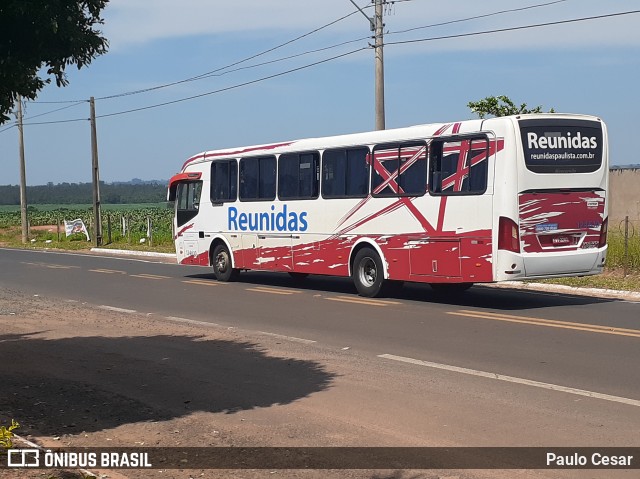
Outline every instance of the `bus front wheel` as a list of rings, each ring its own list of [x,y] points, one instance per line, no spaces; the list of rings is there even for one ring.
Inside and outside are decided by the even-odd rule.
[[[353,265],[352,276],[356,289],[361,296],[368,297],[375,297],[380,294],[384,281],[383,265],[381,260],[376,251],[370,248],[364,248],[356,253]]]
[[[215,276],[218,281],[228,282],[229,281],[234,281],[239,276],[239,270],[232,268],[231,256],[227,246],[220,244],[214,248],[213,255],[213,267]]]

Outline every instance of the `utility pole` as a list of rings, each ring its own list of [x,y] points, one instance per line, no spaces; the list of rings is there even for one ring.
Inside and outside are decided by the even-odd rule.
[[[385,110],[384,87],[383,35],[383,4],[384,0],[375,0],[375,83],[376,113],[376,130],[385,130]]]
[[[90,113],[91,135],[92,165],[93,200],[94,222],[94,239],[96,247],[101,246],[102,242],[101,207],[100,202],[99,179],[98,151],[97,144],[96,118],[95,111],[95,103],[93,95],[90,99]]]
[[[24,148],[23,127],[22,97],[18,96],[17,100],[18,104],[17,111],[18,120],[19,142],[20,172],[20,202],[22,238],[22,243],[24,244],[28,242],[28,229],[27,206],[26,181],[25,152]]]
[[[353,0],[349,0],[365,17],[369,21],[371,31],[375,32],[375,42],[374,46],[375,56],[375,124],[377,130],[385,130],[385,110],[384,87],[384,70],[383,49],[384,45],[383,38],[383,6],[386,0],[371,0],[375,5],[375,13],[374,18],[370,18]]]

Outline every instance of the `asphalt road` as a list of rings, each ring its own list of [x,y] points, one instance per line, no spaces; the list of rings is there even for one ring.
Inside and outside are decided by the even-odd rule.
[[[453,297],[439,296],[426,285],[408,285],[394,296],[381,299],[367,299],[357,296],[350,280],[318,277],[297,281],[284,274],[243,273],[237,283],[218,283],[207,269],[149,261],[64,253],[0,249],[0,288],[91,304],[118,313],[144,314],[185,324],[211,323],[222,327],[249,331],[328,354],[332,358],[344,350],[344,364],[356,361],[362,378],[373,388],[371,403],[345,404],[343,413],[357,418],[358,410],[368,408],[383,430],[392,430],[423,445],[442,444],[469,445],[640,446],[640,303],[549,293],[474,286],[471,290]],[[417,420],[415,412],[423,409],[439,413]],[[340,400],[334,397],[333,407],[339,408]],[[447,417],[447,425],[436,418]]]

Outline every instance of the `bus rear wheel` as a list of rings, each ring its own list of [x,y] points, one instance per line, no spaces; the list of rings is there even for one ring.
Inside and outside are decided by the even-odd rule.
[[[353,265],[352,272],[352,278],[359,295],[366,297],[376,297],[381,293],[384,281],[383,265],[381,260],[376,251],[370,248],[364,248],[356,253]]]
[[[239,274],[239,270],[232,268],[232,264],[230,252],[226,246],[221,243],[214,248],[213,255],[213,269],[217,280],[220,281],[227,282],[236,280]]]

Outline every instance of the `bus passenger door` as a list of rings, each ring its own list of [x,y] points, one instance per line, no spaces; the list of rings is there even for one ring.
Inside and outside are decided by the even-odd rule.
[[[201,253],[199,246],[199,237],[197,229],[195,226],[195,219],[198,214],[199,210],[200,197],[202,188],[202,181],[185,181],[177,184],[177,190],[175,194],[175,221],[174,225],[177,259],[180,264],[199,264],[206,265],[208,261],[208,255]]]

